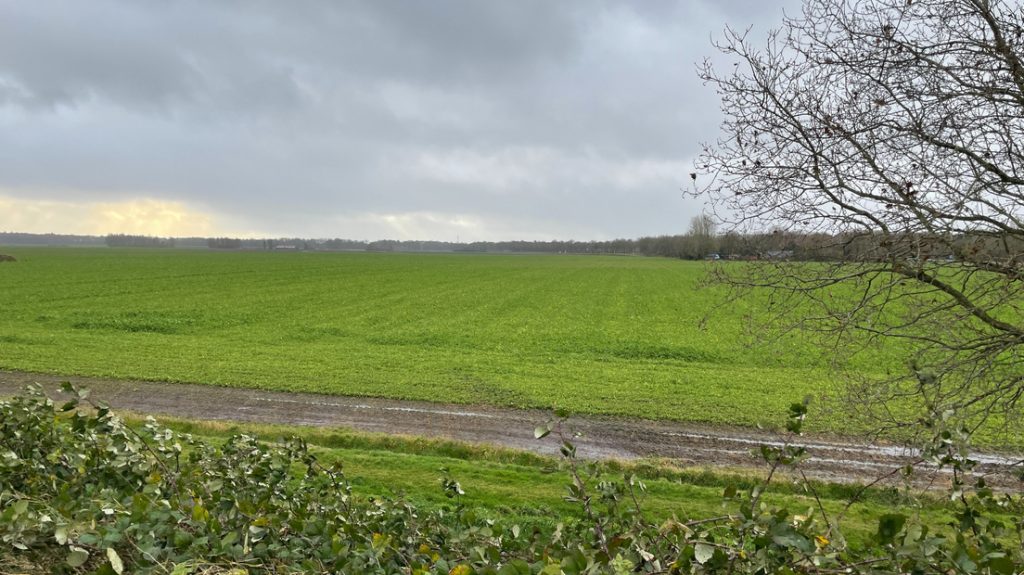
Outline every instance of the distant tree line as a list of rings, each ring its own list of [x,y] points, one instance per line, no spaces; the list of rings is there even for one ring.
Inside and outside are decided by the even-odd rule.
[[[212,249],[240,249],[242,246],[242,240],[237,238],[220,237],[222,238],[207,238],[207,246]]]
[[[701,215],[691,221],[690,229],[684,234],[598,241],[576,241],[572,240],[476,242],[462,243],[444,241],[319,239],[298,238],[248,239],[224,237],[204,238],[165,238],[136,235],[113,234],[102,237],[52,234],[0,233],[0,245],[106,245],[112,247],[169,247],[229,250],[300,251],[433,252],[586,254],[652,256],[685,259],[833,261],[876,261],[890,258],[895,251],[903,258],[917,260],[958,259],[955,254],[972,254],[991,259],[1024,253],[1024,240],[963,233],[954,238],[913,234],[895,237],[869,232],[854,234],[807,233],[780,229],[745,233],[733,231],[718,233],[711,219]]]
[[[77,246],[97,246],[104,245],[104,238],[97,236],[74,235],[68,234],[52,234],[54,233],[41,234],[10,232],[0,232],[0,244],[9,245],[54,245]]]
[[[105,244],[110,247],[159,247],[163,248],[176,246],[174,238],[166,238],[153,236],[120,234],[109,234],[104,237]]]

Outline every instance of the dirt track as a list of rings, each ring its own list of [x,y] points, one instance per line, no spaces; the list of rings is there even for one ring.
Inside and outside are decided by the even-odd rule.
[[[556,453],[559,445],[554,437],[539,442],[533,438],[533,429],[551,416],[543,411],[295,393],[286,393],[249,389],[46,375],[0,371],[0,396],[13,395],[32,382],[43,384],[47,391],[55,394],[60,382],[68,380],[92,390],[92,397],[122,410],[184,418],[348,428],[372,432],[442,437],[474,443],[484,443],[551,454]],[[777,444],[779,436],[743,428],[712,427],[666,422],[588,416],[571,419],[576,428],[585,435],[578,442],[579,452],[583,457],[629,459],[648,457],[666,458],[685,466],[754,467],[760,464],[750,453],[760,444]],[[874,445],[831,438],[800,437],[811,456],[801,467],[810,476],[829,481],[868,482],[916,459],[913,450],[896,446]],[[980,453],[974,457],[981,462],[980,471],[989,475],[990,482],[1013,490],[1021,487],[1009,467],[1016,459]],[[930,473],[925,472],[920,479],[930,481]]]

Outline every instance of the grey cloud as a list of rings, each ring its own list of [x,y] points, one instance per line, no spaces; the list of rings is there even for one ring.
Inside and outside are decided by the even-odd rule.
[[[46,7],[41,3],[4,2],[0,8],[0,66],[11,83],[21,86],[33,104],[45,106],[72,105],[81,100],[100,98],[129,101],[149,107],[161,105],[167,99],[188,94],[198,78],[156,20],[131,5],[115,6],[104,2]]]
[[[699,206],[682,202],[678,191],[699,142],[715,137],[718,102],[694,75],[694,63],[712,52],[708,39],[727,24],[770,26],[781,16],[782,4],[735,0],[620,2],[477,1],[395,2],[272,1],[78,2],[0,0],[0,169],[0,193],[88,201],[146,196],[195,204],[249,229],[305,234],[346,236],[346,230],[330,226],[370,214],[429,213],[428,223],[445,214],[477,216],[502,234],[531,236],[562,222],[566,237],[579,232],[599,237],[668,233],[682,229]]]

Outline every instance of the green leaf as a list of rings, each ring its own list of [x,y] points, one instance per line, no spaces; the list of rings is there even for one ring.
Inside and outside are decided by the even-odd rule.
[[[809,539],[801,535],[791,528],[787,528],[772,535],[772,541],[777,545],[809,551],[813,548]]]
[[[254,542],[258,542],[264,537],[267,532],[266,528],[255,525],[250,525],[248,530],[251,536],[251,540]]]
[[[68,540],[68,530],[66,526],[56,527],[54,534],[54,537],[57,543],[62,546],[66,544]]]
[[[506,564],[502,568],[498,570],[498,575],[529,575],[531,571],[530,565],[526,562],[520,559],[518,559]]]
[[[551,428],[547,425],[536,426],[534,433],[535,439],[541,439],[547,436],[551,433]]]
[[[885,514],[879,519],[878,528],[878,538],[883,544],[887,543],[891,543],[906,523],[907,517],[901,514]]]
[[[1004,556],[990,559],[988,565],[991,571],[1000,575],[1012,575],[1015,571],[1015,567],[1013,559],[1009,557]]]
[[[711,546],[704,543],[697,543],[694,551],[695,555],[694,556],[697,562],[703,565],[704,564],[711,559],[714,554],[714,547]]]
[[[111,567],[117,575],[122,575],[124,568],[123,562],[115,549],[108,547],[106,550],[106,554]]]
[[[66,559],[66,563],[71,567],[78,567],[84,564],[89,559],[89,554],[86,550],[76,546],[72,546],[70,551]]]
[[[562,575],[562,570],[560,564],[556,563],[546,565],[540,573],[540,575]]]

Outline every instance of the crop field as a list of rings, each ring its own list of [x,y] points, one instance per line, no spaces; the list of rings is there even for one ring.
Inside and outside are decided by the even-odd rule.
[[[0,369],[451,402],[546,408],[557,406],[580,412],[723,424],[773,425],[782,419],[787,405],[808,396],[834,398],[841,392],[842,382],[831,376],[812,345],[795,334],[764,340],[750,330],[761,309],[756,298],[721,308],[722,292],[700,286],[704,263],[634,257],[419,254],[220,252],[183,250],[4,248],[20,261],[0,265]],[[863,369],[882,369],[899,361],[895,356],[862,358]],[[848,432],[840,421],[811,418],[811,428]]]

